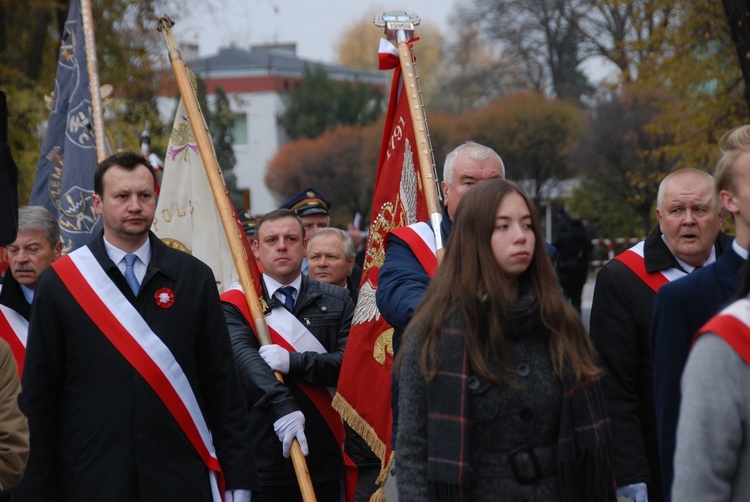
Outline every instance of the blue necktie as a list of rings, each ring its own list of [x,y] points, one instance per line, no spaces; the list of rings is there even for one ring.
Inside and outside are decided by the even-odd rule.
[[[294,301],[293,294],[295,292],[295,288],[291,286],[284,286],[278,290],[283,294],[285,298],[284,303],[285,308],[290,312],[293,312],[294,305]]]
[[[126,281],[130,287],[133,292],[136,297],[140,288],[140,284],[134,273],[134,264],[138,257],[134,254],[127,254],[125,257],[126,267],[124,275]]]

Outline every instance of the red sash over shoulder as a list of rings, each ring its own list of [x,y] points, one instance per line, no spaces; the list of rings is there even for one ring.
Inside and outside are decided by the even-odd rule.
[[[4,339],[9,345],[17,365],[19,377],[20,378],[22,374],[25,357],[26,346],[29,323],[24,317],[14,310],[7,306],[0,304],[0,338]]]
[[[686,275],[684,272],[676,268],[671,268],[663,271],[652,273],[647,272],[645,264],[644,253],[644,241],[641,241],[629,249],[621,253],[614,258],[624,264],[656,293],[663,285]]]
[[[419,222],[414,224],[392,230],[391,233],[404,241],[414,253],[420,263],[427,273],[429,277],[433,277],[437,269],[436,247],[434,234],[431,226],[424,222]]]
[[[266,320],[273,343],[281,346],[290,352],[303,352],[307,351],[321,353],[328,352],[325,348],[304,326],[296,317],[283,307],[272,309]],[[343,445],[345,434],[341,418],[331,405],[332,397],[335,393],[336,388],[329,388],[319,385],[312,385],[303,381],[296,381],[297,385],[311,400],[324,418],[328,426],[339,444]],[[243,292],[237,282],[231,288],[221,294],[221,299],[239,308],[245,317],[252,329],[254,329],[253,319]]]
[[[51,265],[78,304],[121,354],[148,383],[164,403],[209,469],[211,486],[214,502],[222,501],[224,489],[223,473],[215,452],[208,427],[190,383],[169,349],[151,329],[139,313],[106,274],[88,247],[82,247],[72,253],[56,261]]]
[[[734,302],[720,312],[705,324],[697,333],[694,340],[706,333],[713,333],[719,336],[727,342],[737,354],[741,356],[746,363],[750,364],[750,301],[746,298]]]

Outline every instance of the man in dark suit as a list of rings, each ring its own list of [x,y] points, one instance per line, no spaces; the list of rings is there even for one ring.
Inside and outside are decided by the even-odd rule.
[[[18,211],[18,231],[16,240],[7,247],[9,266],[0,285],[0,336],[10,345],[20,376],[24,365],[26,341],[28,334],[28,322],[37,281],[42,271],[61,255],[62,245],[59,226],[54,216],[43,206],[21,206]]]
[[[614,473],[619,495],[638,501],[660,502],[663,493],[657,441],[656,419],[653,403],[653,372],[649,341],[649,331],[656,292],[666,284],[689,274],[697,267],[711,263],[727,249],[730,238],[719,233],[723,214],[718,201],[713,194],[713,181],[708,173],[687,167],[671,173],[660,184],[657,199],[656,210],[658,225],[646,239],[620,254],[597,273],[590,322],[590,335],[599,353],[604,371],[602,383],[614,437],[610,446]]]
[[[256,479],[251,433],[213,274],[205,264],[182,252],[167,247],[149,230],[155,213],[154,174],[148,161],[138,153],[122,152],[105,159],[95,168],[93,206],[103,223],[103,230],[92,242],[55,262],[40,277],[31,318],[23,388],[23,407],[29,419],[32,452],[24,479],[13,500],[100,501],[120,502],[170,500],[204,502],[221,500],[248,501]],[[223,478],[227,492],[219,493]]]
[[[750,183],[750,126],[743,126],[730,132],[722,141],[722,154],[715,168],[715,195],[734,219],[736,236],[730,247],[712,264],[660,289],[655,300],[650,342],[653,359],[654,398],[656,411],[659,443],[659,451],[664,479],[665,500],[670,500],[676,432],[681,398],[680,380],[695,334],[705,323],[734,298],[740,287],[743,275],[740,271],[747,260],[750,247],[750,203],[748,187]]]

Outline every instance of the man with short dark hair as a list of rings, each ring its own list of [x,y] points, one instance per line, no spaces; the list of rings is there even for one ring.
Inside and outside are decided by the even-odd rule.
[[[278,209],[265,215],[257,224],[253,254],[262,267],[263,300],[267,306],[266,318],[273,344],[260,346],[251,328],[252,318],[241,287],[237,284],[222,294],[225,314],[241,379],[247,396],[260,481],[260,492],[253,492],[253,502],[302,500],[289,457],[292,441],[297,439],[307,459],[307,465],[318,501],[340,500],[344,470],[341,448],[344,441],[344,431],[340,418],[332,408],[330,388],[336,386],[353,315],[354,306],[345,288],[313,280],[300,272],[306,244],[304,223],[292,210]],[[284,379],[283,384],[276,379],[274,371],[280,372]]]
[[[24,479],[13,500],[35,500],[127,502],[157,500],[248,502],[256,482],[250,430],[214,278],[209,267],[188,254],[168,247],[149,231],[155,212],[154,176],[149,162],[138,153],[122,152],[103,160],[95,170],[94,210],[103,220],[103,231],[87,245],[54,262],[40,277],[31,317],[22,402],[31,430],[31,455]]]
[[[330,226],[330,208],[332,204],[323,194],[313,188],[308,187],[293,196],[281,205],[279,209],[289,209],[302,219],[305,231],[305,235],[309,237],[314,231],[321,228],[325,228]],[[303,274],[308,274],[308,263],[306,255],[302,260],[301,269]]]

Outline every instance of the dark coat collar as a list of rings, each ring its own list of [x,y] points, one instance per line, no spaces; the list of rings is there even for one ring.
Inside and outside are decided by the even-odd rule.
[[[31,305],[27,302],[20,285],[13,276],[9,267],[3,278],[2,287],[0,294],[0,303],[14,310],[28,321],[30,316]]]
[[[303,274],[301,275],[302,281],[294,307],[295,312],[307,305],[322,295],[322,292],[318,286],[316,281],[311,280],[307,275]],[[265,281],[261,281],[263,288],[263,293],[269,310],[284,305],[273,294],[269,295],[265,285]]]
[[[652,273],[658,272],[672,268],[681,268],[681,267],[661,237],[662,233],[658,225],[652,231],[645,240],[644,247],[644,259],[647,272]],[[714,244],[717,259],[731,244],[732,237],[720,232]]]

